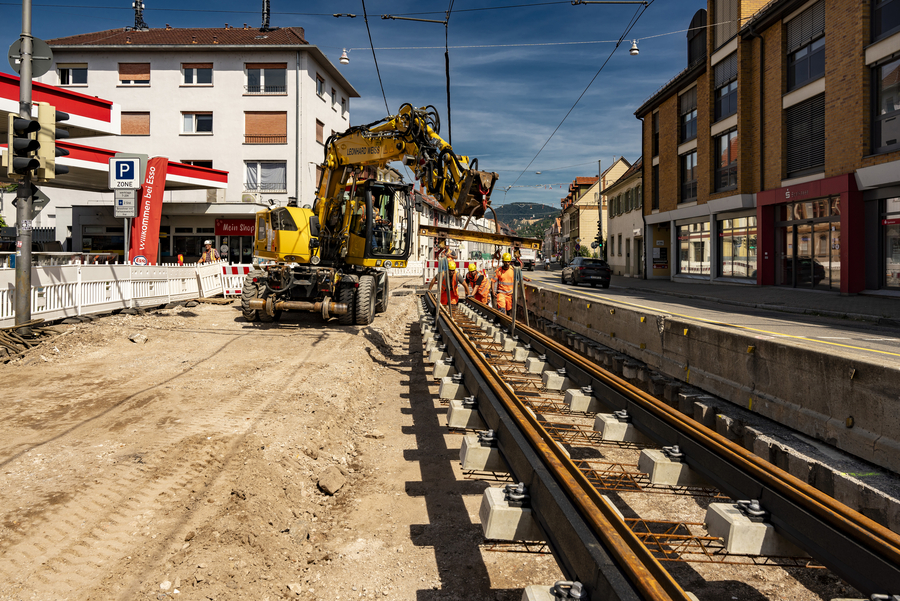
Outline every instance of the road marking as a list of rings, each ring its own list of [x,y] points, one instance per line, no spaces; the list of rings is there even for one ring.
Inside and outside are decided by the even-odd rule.
[[[852,338],[846,337],[828,337],[821,336],[816,338],[824,339],[843,340],[849,340]]]
[[[821,344],[891,356],[900,357],[900,353],[891,352],[844,344],[809,337],[784,334],[741,325],[718,321],[695,316],[680,314],[664,310],[659,308],[627,302],[617,298],[600,295],[596,292],[582,291],[592,294],[601,299],[637,308],[654,311],[678,317],[695,320],[710,324],[731,327],[743,330],[761,333],[799,340],[813,342]],[[556,288],[562,286],[552,283],[547,283],[545,286]]]

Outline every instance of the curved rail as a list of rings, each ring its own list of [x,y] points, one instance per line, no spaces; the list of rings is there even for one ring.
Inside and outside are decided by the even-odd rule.
[[[633,413],[635,425],[647,435],[664,445],[678,444],[685,452],[685,462],[733,498],[759,499],[771,515],[771,521],[777,530],[865,594],[896,594],[900,589],[900,535],[830,497],[717,433],[706,428],[655,398],[532,328],[516,322],[516,332],[557,361],[556,367],[566,367],[569,376],[580,385],[591,384],[596,389],[610,393],[612,404],[618,403]],[[466,303],[508,327],[512,318],[469,298]]]

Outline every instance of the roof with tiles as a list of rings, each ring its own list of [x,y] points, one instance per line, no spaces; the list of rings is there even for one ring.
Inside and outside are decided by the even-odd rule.
[[[117,29],[81,34],[48,40],[49,46],[169,46],[194,45],[259,46],[307,45],[303,28],[299,27],[278,28],[267,31],[246,27],[231,27],[227,25],[223,28],[154,28],[144,31],[128,29]]]

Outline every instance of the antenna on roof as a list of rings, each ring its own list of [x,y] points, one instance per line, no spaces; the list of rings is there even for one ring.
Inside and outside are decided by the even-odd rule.
[[[270,0],[263,0],[262,5],[262,23],[260,31],[270,31]]]
[[[142,14],[144,7],[142,0],[133,0],[132,6],[135,12],[135,23],[133,28],[129,28],[135,31],[149,31],[149,26],[144,22]]]

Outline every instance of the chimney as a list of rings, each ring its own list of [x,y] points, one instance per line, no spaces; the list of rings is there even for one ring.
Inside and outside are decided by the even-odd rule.
[[[197,43],[196,36],[192,36],[192,44],[196,44]]]
[[[126,44],[131,44],[131,38],[130,36],[126,36]]]
[[[170,25],[171,24],[166,23],[165,28],[166,30],[170,30],[172,29]]]
[[[248,27],[246,23],[244,23],[243,29],[246,30],[248,29]]]
[[[229,27],[228,23],[225,23],[225,29],[228,30],[229,28]]]
[[[213,38],[213,42],[214,44],[218,44],[217,35],[214,35]]]

